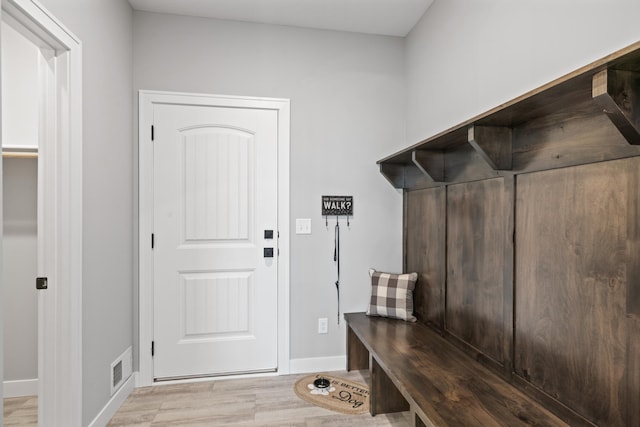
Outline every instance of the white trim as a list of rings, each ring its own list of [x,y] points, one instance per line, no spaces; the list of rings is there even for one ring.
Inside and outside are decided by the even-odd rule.
[[[346,356],[334,356],[332,357],[320,357],[316,358],[294,359],[290,360],[290,373],[295,374],[321,372],[344,371],[346,368]]]
[[[154,382],[151,386],[154,387],[160,387],[168,385],[173,385],[190,384],[204,382],[212,382],[234,380],[245,379],[264,378],[275,377],[281,375],[276,372],[268,372],[266,373],[258,373],[225,375],[206,377],[197,377],[184,379],[170,380]],[[137,384],[136,387],[140,387]]]
[[[49,278],[49,290],[39,292],[38,347],[39,397],[38,418],[42,424],[76,426],[82,423],[82,181],[82,47],[78,39],[70,32],[36,0],[0,0],[4,18],[22,26],[21,32],[41,48],[39,67],[44,94],[41,103],[41,126],[39,146],[39,182],[38,211],[39,247],[38,274]]]
[[[106,426],[119,409],[124,403],[133,390],[134,390],[135,380],[132,374],[123,384],[120,388],[98,414],[89,425],[89,427],[102,427]]]
[[[7,398],[32,396],[36,396],[38,393],[38,379],[29,379],[25,380],[21,380],[3,381],[3,397]]]
[[[115,360],[111,363],[110,368],[110,395],[113,396],[122,385],[132,374],[132,347],[130,346]],[[121,370],[122,376],[120,381],[116,384],[114,384],[114,377],[113,375],[115,366],[119,363],[121,363]]]
[[[138,301],[139,333],[138,352],[139,370],[136,376],[136,387],[153,385],[153,362],[150,351],[151,342],[153,338],[153,253],[150,246],[150,237],[153,230],[153,152],[150,140],[150,129],[153,122],[153,104],[158,103],[167,104],[198,105],[272,109],[278,111],[278,227],[279,231],[278,286],[278,374],[289,374],[290,335],[289,312],[289,260],[290,256],[289,209],[289,200],[290,103],[289,99],[280,99],[153,91],[140,90],[139,95],[139,166],[138,174],[139,180],[139,233],[138,237],[139,265],[139,297]]]

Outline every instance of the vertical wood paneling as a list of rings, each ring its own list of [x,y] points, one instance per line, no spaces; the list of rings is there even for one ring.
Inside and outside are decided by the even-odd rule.
[[[627,353],[627,370],[624,375],[627,379],[627,397],[625,405],[627,422],[626,426],[640,426],[640,410],[637,403],[640,402],[640,319],[631,317],[627,319],[628,332]]]
[[[502,261],[503,287],[503,374],[508,377],[512,375],[513,369],[514,339],[514,304],[515,282],[515,244],[514,240],[515,228],[515,210],[516,188],[516,179],[514,175],[504,177],[503,217],[504,221],[503,246]]]
[[[414,295],[414,311],[420,321],[433,323],[440,328],[444,327],[445,290],[445,261],[446,243],[445,239],[446,225],[446,190],[444,186],[430,189],[415,191],[405,193],[405,250],[405,272],[417,272],[419,276]]]
[[[246,240],[249,236],[249,211],[252,198],[252,184],[249,173],[252,160],[252,147],[253,139],[251,135],[230,129],[220,128],[198,128],[200,129],[183,131],[182,135],[185,161],[184,174],[184,200],[185,240]]]
[[[505,235],[505,197],[504,181],[501,177],[488,180],[448,186],[447,205],[448,231],[447,236],[447,297],[446,322],[448,331],[499,363],[504,363],[504,342],[503,315],[504,282],[503,271]]]
[[[640,164],[636,158],[523,175],[519,177],[516,219],[516,371],[532,383],[598,425],[617,426],[627,425],[624,419],[627,394],[625,372],[627,353],[626,302],[630,261],[638,253],[629,253],[628,237],[629,221],[638,221],[628,216],[630,201],[639,199],[638,183],[630,184]]]

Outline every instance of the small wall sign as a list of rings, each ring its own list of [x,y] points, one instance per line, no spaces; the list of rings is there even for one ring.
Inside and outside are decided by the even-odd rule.
[[[322,216],[353,216],[353,196],[322,196]]]

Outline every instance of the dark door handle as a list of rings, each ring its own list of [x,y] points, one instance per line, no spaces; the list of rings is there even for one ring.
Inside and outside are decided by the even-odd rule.
[[[264,257],[267,258],[273,258],[274,254],[274,249],[272,248],[264,248]]]

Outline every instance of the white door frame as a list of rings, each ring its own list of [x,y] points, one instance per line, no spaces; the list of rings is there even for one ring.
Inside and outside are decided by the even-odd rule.
[[[38,203],[38,274],[48,277],[49,289],[38,293],[38,418],[40,426],[78,426],[82,424],[82,186],[82,50],[80,40],[68,30],[36,0],[0,0],[2,18],[16,25],[24,35],[40,47],[39,76],[42,87],[40,107]]]
[[[151,353],[151,343],[153,339],[153,252],[151,248],[151,235],[153,231],[153,148],[151,140],[151,126],[153,122],[153,104],[192,105],[266,109],[278,111],[278,228],[279,232],[278,285],[278,375],[289,374],[289,338],[290,334],[289,315],[289,223],[289,158],[290,136],[290,101],[285,99],[260,98],[152,91],[139,91],[139,171],[138,175],[139,207],[139,237],[138,244],[139,266],[138,318],[139,326],[138,354],[139,368],[136,379],[136,387],[149,386],[153,384],[153,361]]]

